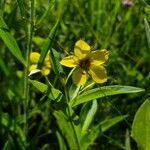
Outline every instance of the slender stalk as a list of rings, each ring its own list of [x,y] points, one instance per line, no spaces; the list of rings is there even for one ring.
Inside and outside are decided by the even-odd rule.
[[[27,136],[28,132],[27,118],[28,108],[29,99],[30,99],[29,93],[29,89],[28,74],[29,62],[30,64],[29,60],[29,56],[31,51],[32,45],[32,39],[34,28],[34,0],[30,0],[29,3],[29,16],[30,14],[29,22],[27,28],[28,26],[27,31],[27,38],[28,36],[27,45],[26,60],[25,76],[24,85],[24,95],[25,99],[24,108],[24,115],[25,123],[24,128],[26,136]]]
[[[64,87],[65,95],[67,103],[68,108],[67,106],[68,112],[68,114],[70,118],[72,118],[71,113],[71,108],[69,104],[69,98],[68,93],[65,85]],[[73,123],[72,119],[70,119],[70,121],[74,134],[75,139],[78,147],[78,150],[80,150],[80,145],[77,134],[75,128],[74,124]]]

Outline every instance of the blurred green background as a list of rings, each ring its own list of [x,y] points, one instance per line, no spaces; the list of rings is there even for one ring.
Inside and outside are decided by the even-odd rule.
[[[146,19],[150,23],[150,5],[147,5],[148,1],[140,0],[133,0],[131,6],[124,5],[121,0],[44,0],[36,0],[35,19],[35,26],[32,51],[40,51],[40,48],[44,39],[48,37],[49,31],[60,17],[60,24],[53,47],[59,52],[63,54],[63,51],[73,52],[74,43],[80,39],[84,40],[95,49],[106,49],[110,51],[110,57],[107,64],[108,76],[108,82],[104,85],[112,85],[116,84],[123,85],[127,85],[144,88],[145,92],[141,94],[135,94],[109,97],[106,99],[99,101],[99,108],[96,117],[103,119],[111,116],[128,114],[127,119],[112,128],[104,134],[101,138],[97,139],[91,149],[112,150],[120,150],[125,143],[125,139],[127,131],[131,132],[131,125],[136,111],[145,99],[150,96],[150,69],[150,48],[147,40],[144,20]],[[16,122],[20,124],[23,123],[21,118],[23,101],[23,81],[21,77],[23,67],[12,55],[8,50],[4,43],[0,40],[0,112],[1,117],[0,122],[0,150],[8,140],[12,144],[15,150],[16,145],[19,145],[17,139],[13,138],[16,134],[14,130],[7,128],[3,122],[9,118],[10,118],[10,125]],[[57,139],[54,133],[55,132],[56,124],[50,110],[51,110],[50,104],[46,101],[35,112],[34,110],[29,119],[29,136],[30,142],[39,149],[45,150],[48,149],[58,149]],[[18,5],[18,0],[0,0],[0,14],[4,19],[13,35],[17,41],[24,56],[26,55],[27,32],[26,19],[29,15],[28,8],[28,1],[22,1],[24,5],[21,11]],[[42,96],[38,92],[31,88],[31,94],[34,98],[31,103],[31,108],[33,108]],[[137,150],[135,142],[131,138],[131,145],[133,150]],[[52,78],[50,74],[48,78]]]

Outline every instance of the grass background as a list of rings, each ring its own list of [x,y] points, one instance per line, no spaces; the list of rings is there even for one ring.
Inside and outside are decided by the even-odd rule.
[[[149,71],[150,61],[150,48],[147,41],[144,21],[145,17],[150,22],[150,5],[146,4],[143,0],[134,0],[132,6],[128,7],[124,6],[120,0],[109,1],[107,0],[47,0],[44,1],[40,0],[36,0],[35,19],[35,23],[34,38],[32,47],[33,51],[39,51],[43,40],[48,37],[49,31],[54,25],[58,18],[60,18],[60,23],[53,46],[58,52],[63,53],[63,51],[73,52],[73,47],[75,42],[80,39],[83,39],[91,45],[95,49],[108,49],[110,52],[110,58],[107,65],[108,75],[108,82],[104,85],[114,85],[114,84],[135,86],[144,88],[145,92],[141,94],[114,96],[103,99],[99,102],[99,108],[96,117],[102,119],[111,117],[117,115],[129,114],[126,120],[107,131],[104,135],[95,142],[91,149],[105,149],[117,150],[121,149],[125,142],[126,131],[131,131],[131,125],[136,111],[143,101],[150,95],[150,91],[149,87],[150,83],[150,75]],[[23,103],[24,97],[23,88],[23,79],[20,77],[23,72],[23,67],[12,55],[8,50],[4,43],[0,40],[0,94],[0,149],[5,148],[5,146],[10,145],[11,149],[17,149],[21,144],[17,137],[19,132],[14,128],[14,124],[23,125]],[[36,149],[36,148],[44,150],[49,149],[58,149],[58,144],[55,132],[57,128],[54,117],[52,116],[51,103],[34,89],[31,87],[30,92],[31,98],[29,112],[31,112],[28,119],[29,131],[28,137],[30,149]],[[24,56],[26,55],[27,32],[27,28],[26,24],[29,16],[28,8],[29,10],[28,2],[22,1],[23,5],[18,6],[18,1],[12,0],[0,0],[0,15],[3,17],[9,28],[11,33],[15,38]],[[53,72],[49,76],[50,80],[56,79]],[[137,149],[133,139],[132,141],[132,149]],[[42,105],[38,103],[42,97],[43,98]],[[43,78],[41,80],[45,82]],[[95,124],[97,120],[95,119]]]

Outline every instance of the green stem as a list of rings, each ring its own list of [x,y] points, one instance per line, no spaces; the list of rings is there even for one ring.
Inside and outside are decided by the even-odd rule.
[[[69,98],[68,93],[66,87],[67,86],[64,86],[65,95],[66,99],[68,108],[67,106],[67,108],[69,117],[71,118],[69,119],[74,133],[74,135],[78,149],[79,150],[80,150],[80,145],[77,134],[75,128],[74,124],[72,120],[71,110],[71,106],[69,104]]]
[[[25,123],[24,128],[26,136],[27,136],[28,132],[27,118],[28,108],[29,98],[30,100],[29,93],[29,87],[28,74],[29,66],[30,62],[29,57],[31,51],[32,45],[32,39],[34,28],[34,0],[30,0],[29,3],[30,3],[29,5],[30,9],[29,12],[30,14],[29,23],[27,27],[28,27],[27,32],[27,38],[28,36],[27,45],[26,60],[25,76],[24,85],[24,95],[25,99],[24,108],[24,113]]]

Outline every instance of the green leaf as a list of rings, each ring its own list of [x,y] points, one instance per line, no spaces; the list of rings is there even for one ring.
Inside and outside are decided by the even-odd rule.
[[[59,149],[62,150],[67,150],[64,140],[60,133],[57,131],[56,133],[59,144]]]
[[[147,99],[140,107],[136,113],[134,119],[132,126],[132,130],[131,134],[133,138],[134,138],[137,143],[140,150],[150,150],[150,100]]]
[[[11,148],[9,140],[7,141],[6,141],[2,149],[3,150],[11,150]]]
[[[81,115],[81,119],[82,129],[81,133],[83,136],[88,129],[91,124],[92,120],[93,120],[97,110],[98,106],[97,105],[97,101],[95,100],[91,102],[93,103],[92,104],[90,103],[89,103],[82,107],[84,108],[81,110],[83,110]]]
[[[17,0],[18,5],[20,10],[20,13],[23,18],[27,15],[25,15],[26,13],[25,14],[25,9],[24,5],[23,0]]]
[[[90,145],[94,144],[94,142],[99,135],[102,134],[101,129],[99,126],[95,126],[87,132],[81,139],[80,143],[81,143],[82,150],[87,150]]]
[[[146,18],[144,20],[145,25],[145,29],[147,38],[148,45],[149,47],[149,51],[150,49],[150,27]]]
[[[54,115],[57,121],[57,123],[62,133],[65,137],[70,148],[70,150],[78,150],[78,146],[75,136],[74,130],[72,126],[72,125],[73,124],[75,128],[75,131],[78,135],[78,139],[79,137],[79,133],[80,135],[81,129],[79,123],[78,117],[72,112],[72,117],[70,118],[67,114],[62,111],[56,111],[55,110]],[[70,122],[72,121],[72,123]]]
[[[96,99],[104,97],[113,95],[122,94],[135,93],[142,92],[145,90],[140,88],[129,86],[113,85],[112,86],[108,86],[92,89],[87,91],[80,95],[75,99],[74,98],[71,102],[72,106],[75,106],[80,104],[83,103]]]
[[[52,63],[55,74],[59,76],[63,71],[62,66],[61,67],[60,62],[61,54],[56,51],[56,50],[52,48],[50,52],[51,52],[51,55]]]
[[[10,74],[9,70],[6,65],[4,61],[2,61],[4,60],[0,58],[0,67],[1,69],[5,74],[7,76],[11,75]]]
[[[34,36],[32,39],[32,40],[36,45],[40,47],[41,46],[42,46],[45,40],[45,39],[39,36]]]
[[[111,119],[108,119],[101,122],[95,126],[93,127],[88,131],[87,132],[82,138],[81,141],[81,147],[84,149],[82,150],[86,150],[90,145],[94,144],[95,139],[101,135],[106,131],[116,124],[125,119],[126,116],[118,116]]]
[[[128,116],[126,115],[122,116],[118,116],[110,119],[107,119],[103,121],[99,124],[101,127],[101,129],[102,133],[106,131],[113,126],[119,122],[123,120]]]
[[[69,98],[72,99],[76,98],[76,95],[77,97],[81,88],[80,86],[77,86],[73,84],[71,84],[71,86],[69,88]],[[72,69],[69,74],[69,75],[67,76],[72,75],[72,73],[74,69]],[[66,80],[70,78],[69,77],[68,76]],[[67,84],[67,81],[66,82]]]
[[[49,99],[54,100],[59,99],[62,95],[62,93],[57,89],[50,87],[45,84],[35,80],[29,80],[31,84],[41,92],[48,96]]]
[[[18,46],[16,41],[12,35],[11,35],[7,26],[5,22],[1,16],[0,17],[0,36],[4,42],[5,44],[13,55],[22,63],[25,65],[26,64],[21,52]]]
[[[146,4],[149,8],[150,5],[150,1],[148,0],[143,0],[144,4]]]
[[[26,142],[26,138],[25,134],[22,129],[23,128],[20,128],[16,121],[16,120],[13,119],[8,116],[8,114],[4,113],[1,112],[0,115],[0,124],[6,128],[10,131],[16,133],[21,141],[22,143]]]
[[[46,56],[48,52],[52,47],[52,43],[53,44],[57,29],[59,24],[59,19],[55,24],[53,28],[51,29],[48,37],[43,45],[41,49],[41,53],[40,58],[38,64],[40,69],[43,65],[43,63]],[[51,56],[52,58],[53,61],[53,57],[54,57],[53,55]]]
[[[43,23],[43,21],[46,17],[46,16],[50,14],[50,12],[52,9],[55,3],[55,0],[51,0],[49,3],[49,4],[46,10],[37,23],[38,26],[42,21]]]

